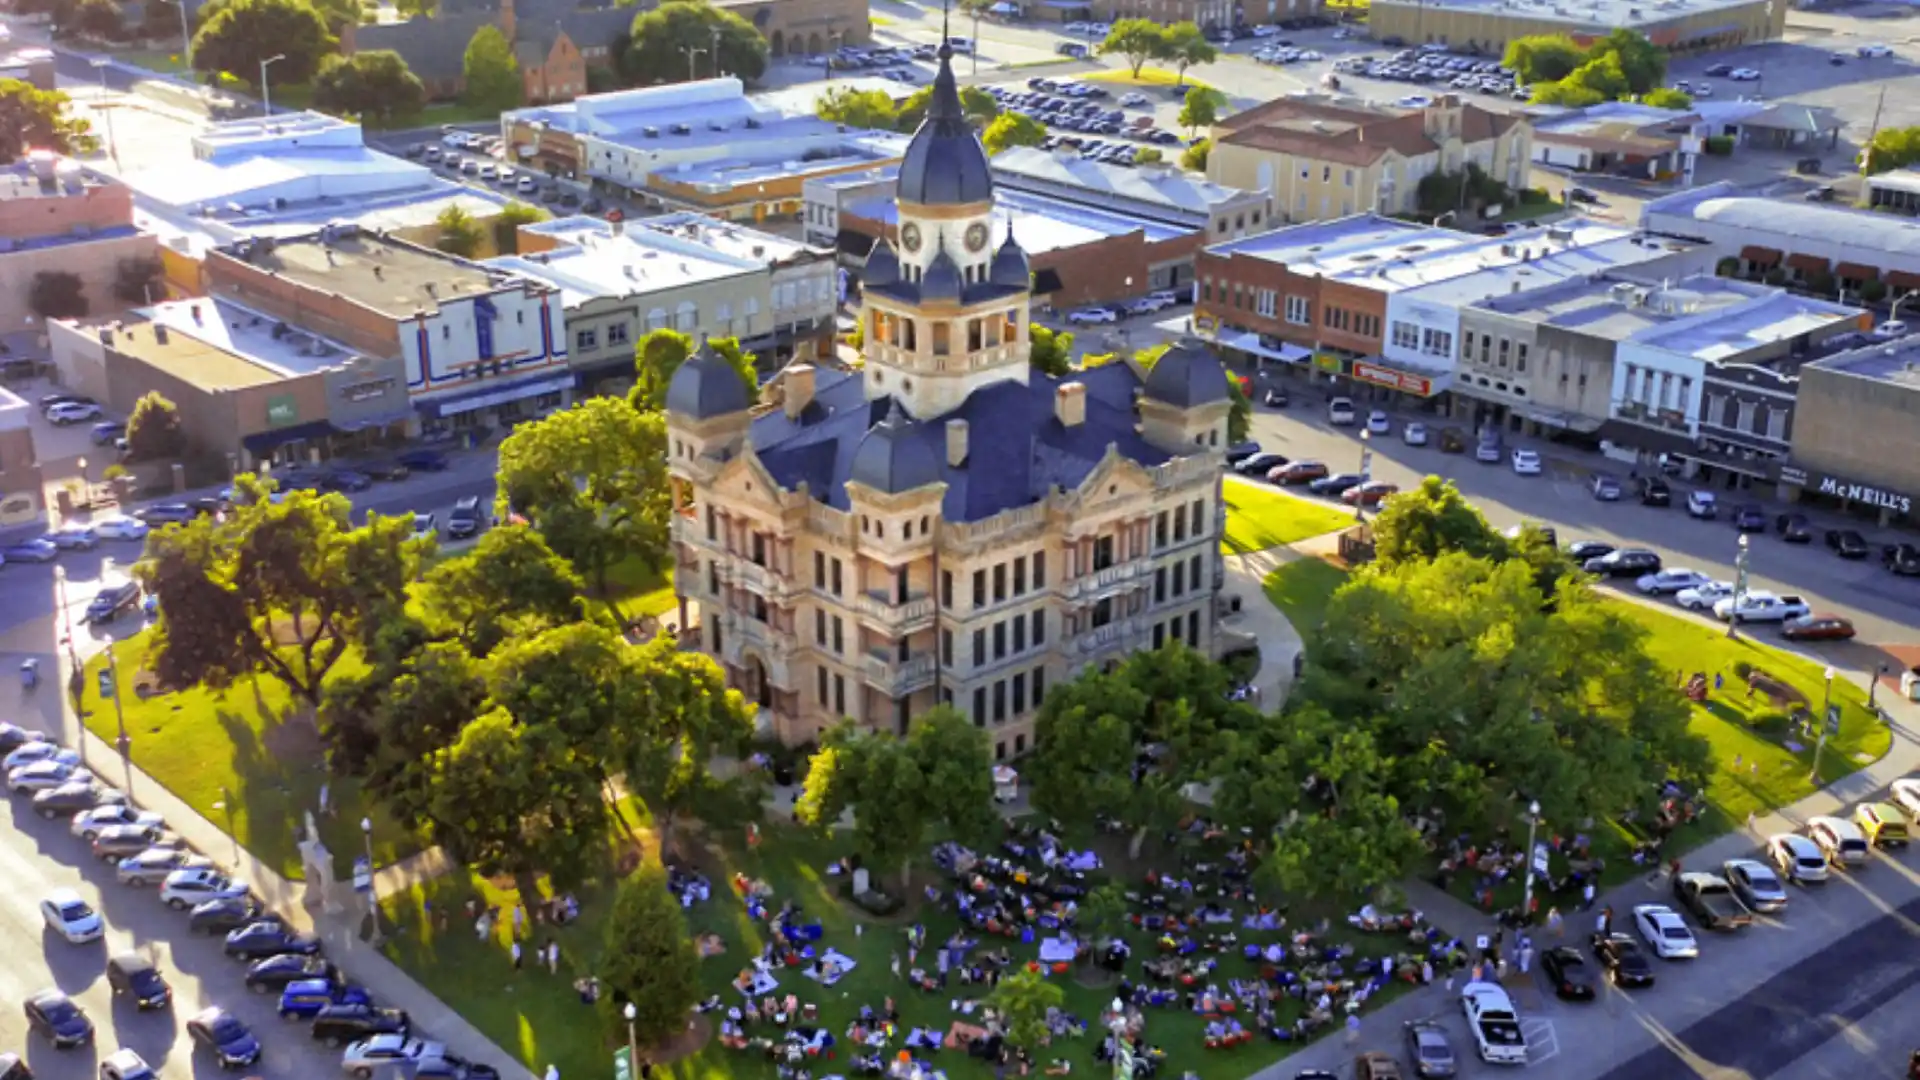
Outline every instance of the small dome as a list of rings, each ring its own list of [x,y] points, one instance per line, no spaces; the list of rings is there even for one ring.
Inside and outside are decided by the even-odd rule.
[[[745,411],[749,408],[748,392],[739,374],[731,364],[714,350],[704,336],[699,347],[675,372],[668,387],[666,405],[668,412],[699,420]]]
[[[964,288],[964,277],[958,264],[943,246],[927,266],[920,283],[919,292],[922,300],[942,300],[958,302],[961,298]]]
[[[1031,275],[1029,261],[1024,251],[1016,242],[1010,225],[1006,239],[995,254],[990,271],[990,282],[994,285],[1025,290],[1031,287]]]
[[[1161,356],[1145,380],[1144,389],[1146,397],[1184,409],[1230,399],[1230,392],[1226,374],[1217,356],[1202,342],[1193,338],[1181,338]]]
[[[985,150],[965,116],[951,64],[951,50],[942,48],[927,115],[912,137],[904,153],[898,175],[897,194],[901,201],[925,205],[956,205],[990,201],[993,189],[991,170]]]
[[[865,262],[863,280],[864,285],[871,287],[891,285],[898,281],[900,274],[900,266],[898,258],[891,244],[883,237],[877,241],[870,251]]]
[[[887,494],[904,493],[939,481],[941,473],[940,461],[927,441],[917,437],[911,424],[895,400],[886,416],[863,437],[851,462],[848,479]]]

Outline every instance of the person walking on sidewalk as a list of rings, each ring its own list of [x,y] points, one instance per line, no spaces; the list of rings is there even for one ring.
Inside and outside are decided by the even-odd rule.
[[[512,942],[510,949],[510,953],[512,966],[515,971],[522,970],[523,952],[521,944],[517,940]]]
[[[1564,933],[1563,917],[1556,906],[1549,909],[1547,917],[1547,927],[1550,933],[1557,938],[1562,937]]]
[[[545,950],[547,963],[551,974],[557,975],[560,956],[560,949],[557,940],[550,940]]]
[[[1346,1032],[1346,1042],[1349,1047],[1356,1045],[1360,1039],[1361,1022],[1360,1015],[1356,1012],[1349,1014],[1345,1024]]]

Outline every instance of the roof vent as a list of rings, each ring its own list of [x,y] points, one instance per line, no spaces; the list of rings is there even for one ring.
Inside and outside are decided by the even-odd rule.
[[[152,324],[153,333],[156,344],[165,345],[168,343],[168,331],[165,324],[156,322]]]

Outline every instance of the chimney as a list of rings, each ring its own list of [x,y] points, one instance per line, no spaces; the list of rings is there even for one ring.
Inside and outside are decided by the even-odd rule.
[[[959,468],[966,462],[969,450],[969,423],[963,419],[952,419],[945,424],[947,462],[950,467]]]
[[[807,364],[799,364],[788,368],[783,379],[784,391],[784,412],[791,419],[798,419],[807,406],[813,402],[815,387],[815,368]]]
[[[1058,387],[1056,391],[1055,406],[1055,418],[1065,427],[1071,428],[1083,425],[1086,417],[1086,386],[1079,382],[1069,382]]]
[[[168,330],[164,323],[156,322],[152,324],[152,330],[156,344],[165,345],[168,343]]]

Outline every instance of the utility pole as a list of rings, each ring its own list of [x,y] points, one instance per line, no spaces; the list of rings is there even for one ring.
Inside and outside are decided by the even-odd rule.
[[[1860,172],[1863,178],[1871,175],[1871,157],[1873,150],[1873,144],[1880,126],[1884,107],[1886,89],[1884,84],[1880,91],[1867,138],[1864,143],[1860,156]]]
[[[695,81],[697,77],[696,70],[697,57],[707,52],[704,48],[689,46],[683,46],[681,50],[687,57],[688,63],[688,82]]]
[[[711,30],[713,70],[714,78],[722,77],[720,45],[724,30],[717,26]]]

